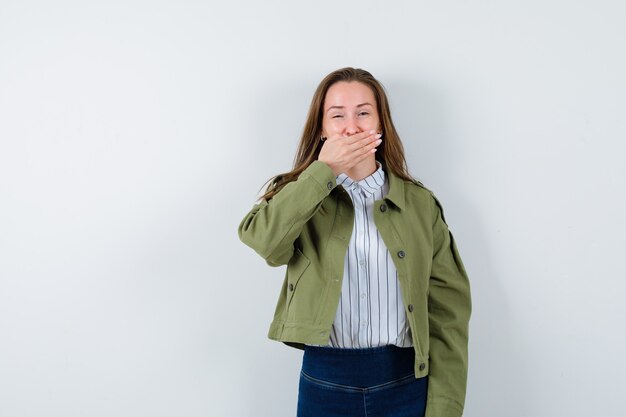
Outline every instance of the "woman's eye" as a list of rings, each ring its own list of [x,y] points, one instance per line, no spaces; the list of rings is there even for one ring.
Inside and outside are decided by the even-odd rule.
[[[366,112],[360,112],[359,115],[360,116],[368,115],[370,113]]]
[[[332,118],[340,118],[343,116],[341,115],[336,115],[332,116]]]

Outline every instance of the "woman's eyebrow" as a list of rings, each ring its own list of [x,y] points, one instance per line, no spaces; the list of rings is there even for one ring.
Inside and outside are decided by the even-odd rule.
[[[346,107],[344,106],[332,106],[328,108],[327,111],[329,111],[332,109],[343,109]],[[358,108],[368,105],[371,106],[373,105],[365,101],[365,103],[362,103],[356,106]]]

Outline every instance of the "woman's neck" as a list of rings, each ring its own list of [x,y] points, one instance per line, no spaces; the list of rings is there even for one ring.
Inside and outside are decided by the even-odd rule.
[[[367,177],[375,172],[378,168],[374,155],[370,156],[349,170],[345,172],[352,180],[357,181]]]

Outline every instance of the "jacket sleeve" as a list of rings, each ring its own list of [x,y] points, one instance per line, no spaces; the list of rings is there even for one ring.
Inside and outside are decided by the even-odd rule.
[[[315,160],[299,175],[298,179],[287,184],[276,194],[269,201],[263,200],[259,204],[255,204],[239,224],[238,234],[241,241],[256,251],[271,266],[280,266],[288,263],[294,252],[294,242],[299,236],[304,226],[320,207],[322,202],[336,185],[336,178],[330,166],[323,162]]]
[[[436,218],[433,227],[434,248],[428,298],[430,354],[428,395],[426,417],[461,417],[463,413],[466,390],[468,359],[468,330],[471,311],[471,301],[469,281],[453,237],[444,219],[442,206],[433,194],[433,212]]]

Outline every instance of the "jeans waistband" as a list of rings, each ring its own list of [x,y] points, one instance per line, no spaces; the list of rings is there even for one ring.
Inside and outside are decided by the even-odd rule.
[[[387,345],[378,347],[358,349],[309,346],[305,346],[302,367],[302,371],[312,377],[337,384],[364,387],[379,385],[414,374],[415,351],[413,347],[403,348],[393,345]]]

